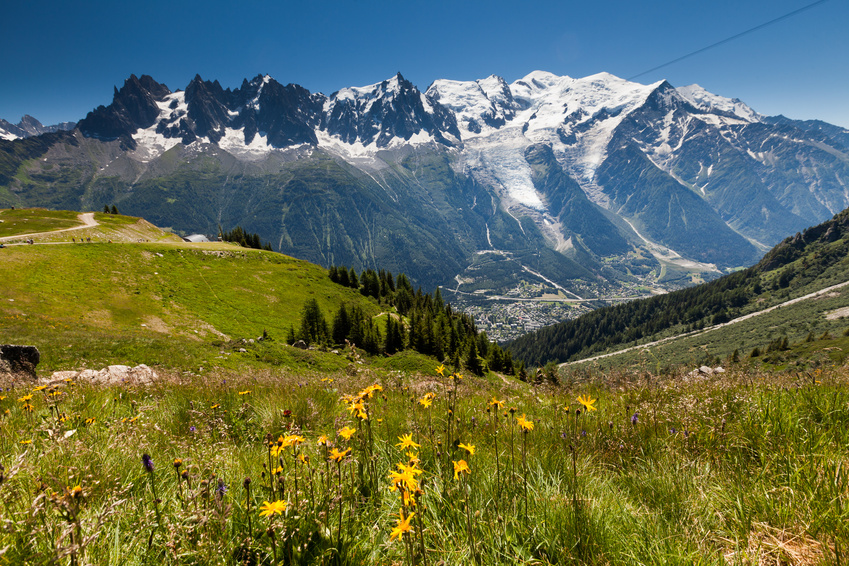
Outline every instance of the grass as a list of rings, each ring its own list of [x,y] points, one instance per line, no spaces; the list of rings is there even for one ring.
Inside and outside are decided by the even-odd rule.
[[[43,209],[0,209],[0,237],[6,237],[69,228],[82,224],[77,218],[79,213],[71,211],[54,211]]]
[[[542,389],[507,380],[461,379],[379,368],[366,363],[353,372],[312,370],[221,372],[204,378],[174,375],[148,386],[129,384],[109,387],[73,382],[40,391],[20,386],[4,394],[0,432],[5,480],[0,488],[4,527],[0,535],[0,562],[36,564],[472,564],[840,564],[849,544],[846,469],[849,426],[847,368],[827,369],[812,382],[807,376],[749,372],[729,373],[716,380],[691,381],[673,376],[648,380],[636,374],[614,373],[591,385]],[[403,463],[422,471],[394,486],[389,473]],[[303,441],[269,458],[269,442],[300,436]],[[262,504],[285,500],[283,513],[261,517]],[[419,447],[402,451],[396,446],[407,433]],[[359,401],[369,417],[360,421],[348,408]],[[522,434],[516,420],[524,414],[534,426]],[[397,538],[402,510],[411,530]],[[416,502],[403,503],[403,485],[409,485]],[[141,454],[151,455],[154,472],[143,469]],[[338,462],[328,459],[332,449],[349,452]],[[470,474],[453,473],[460,459],[468,464]],[[348,441],[337,433],[346,425],[356,432]],[[23,395],[32,393],[32,412],[24,411]],[[427,393],[435,394],[430,409],[418,402]],[[319,445],[320,435],[327,435],[332,446]],[[596,410],[589,411],[577,401],[578,395]],[[382,385],[368,397],[367,385]],[[473,455],[456,446],[473,445]]]
[[[764,353],[771,342],[786,336],[793,349],[765,360],[772,369],[812,369],[824,363],[842,364],[849,347],[849,341],[842,335],[848,325],[845,317],[834,316],[849,303],[849,289],[842,288],[814,299],[783,307],[757,317],[696,336],[679,338],[668,342],[590,362],[570,364],[569,368],[591,365],[600,371],[621,367],[646,368],[655,371],[681,365],[693,367],[723,363],[737,350],[741,361],[745,361],[755,347]],[[815,343],[809,344],[805,342],[809,334],[816,338]],[[762,358],[751,361],[757,364],[764,362]],[[818,340],[825,334],[831,337],[826,340]]]
[[[328,321],[341,303],[359,304],[367,314],[378,314],[379,307],[356,292],[330,282],[323,268],[276,253],[244,249],[230,244],[146,243],[121,244],[116,242],[57,245],[14,246],[2,250],[4,283],[0,296],[0,343],[29,343],[38,346],[42,353],[41,371],[102,367],[112,363],[135,365],[141,363],[168,368],[234,368],[246,363],[265,367],[290,364],[292,349],[282,345],[290,326],[298,327],[303,306],[309,298],[316,298]],[[274,340],[263,346],[240,343],[263,335],[264,331]],[[248,357],[232,351],[241,347],[252,349]]]

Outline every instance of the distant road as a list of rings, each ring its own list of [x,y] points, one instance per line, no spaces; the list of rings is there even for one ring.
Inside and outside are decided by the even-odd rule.
[[[649,347],[683,338],[699,336],[776,310],[802,301],[809,300],[843,287],[849,286],[849,280],[809,294],[804,296],[793,299],[763,310],[748,314],[724,323],[712,326],[704,329],[665,338],[652,342],[628,348],[614,352],[591,357],[576,361],[559,364],[559,367],[594,361]]]
[[[94,212],[80,213],[77,218],[84,224],[69,228],[37,233],[25,234],[4,237],[0,237],[0,241],[8,241],[22,239],[28,239],[63,232],[78,230],[91,227],[97,226],[100,224],[94,218]],[[24,245],[22,244],[9,244],[12,245]]]

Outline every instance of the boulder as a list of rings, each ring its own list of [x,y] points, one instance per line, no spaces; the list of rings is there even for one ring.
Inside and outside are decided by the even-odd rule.
[[[37,380],[36,367],[40,361],[40,353],[36,346],[16,345],[0,345],[0,379],[10,379],[14,381],[33,381]]]

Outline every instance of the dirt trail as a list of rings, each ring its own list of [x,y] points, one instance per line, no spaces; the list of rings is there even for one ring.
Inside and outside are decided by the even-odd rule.
[[[89,212],[87,213],[80,213],[77,218],[84,224],[68,228],[36,233],[15,235],[15,236],[0,237],[0,242],[24,239],[34,238],[46,235],[83,229],[100,225],[94,218],[94,212]]]
[[[698,336],[777,310],[783,307],[814,298],[828,293],[835,290],[849,285],[849,281],[847,281],[782,303],[766,309],[745,315],[727,322],[696,331],[666,338],[652,342],[631,347],[611,353],[599,355],[571,362],[559,364],[560,367],[593,361],[618,355],[649,347],[679,339]]]

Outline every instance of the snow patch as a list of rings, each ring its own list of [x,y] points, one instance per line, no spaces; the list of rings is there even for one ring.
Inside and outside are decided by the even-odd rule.
[[[690,85],[677,88],[678,93],[692,104],[697,107],[709,112],[716,111],[720,111],[734,114],[746,122],[760,122],[763,117],[747,105],[738,99],[730,99],[709,92],[697,84]]]

